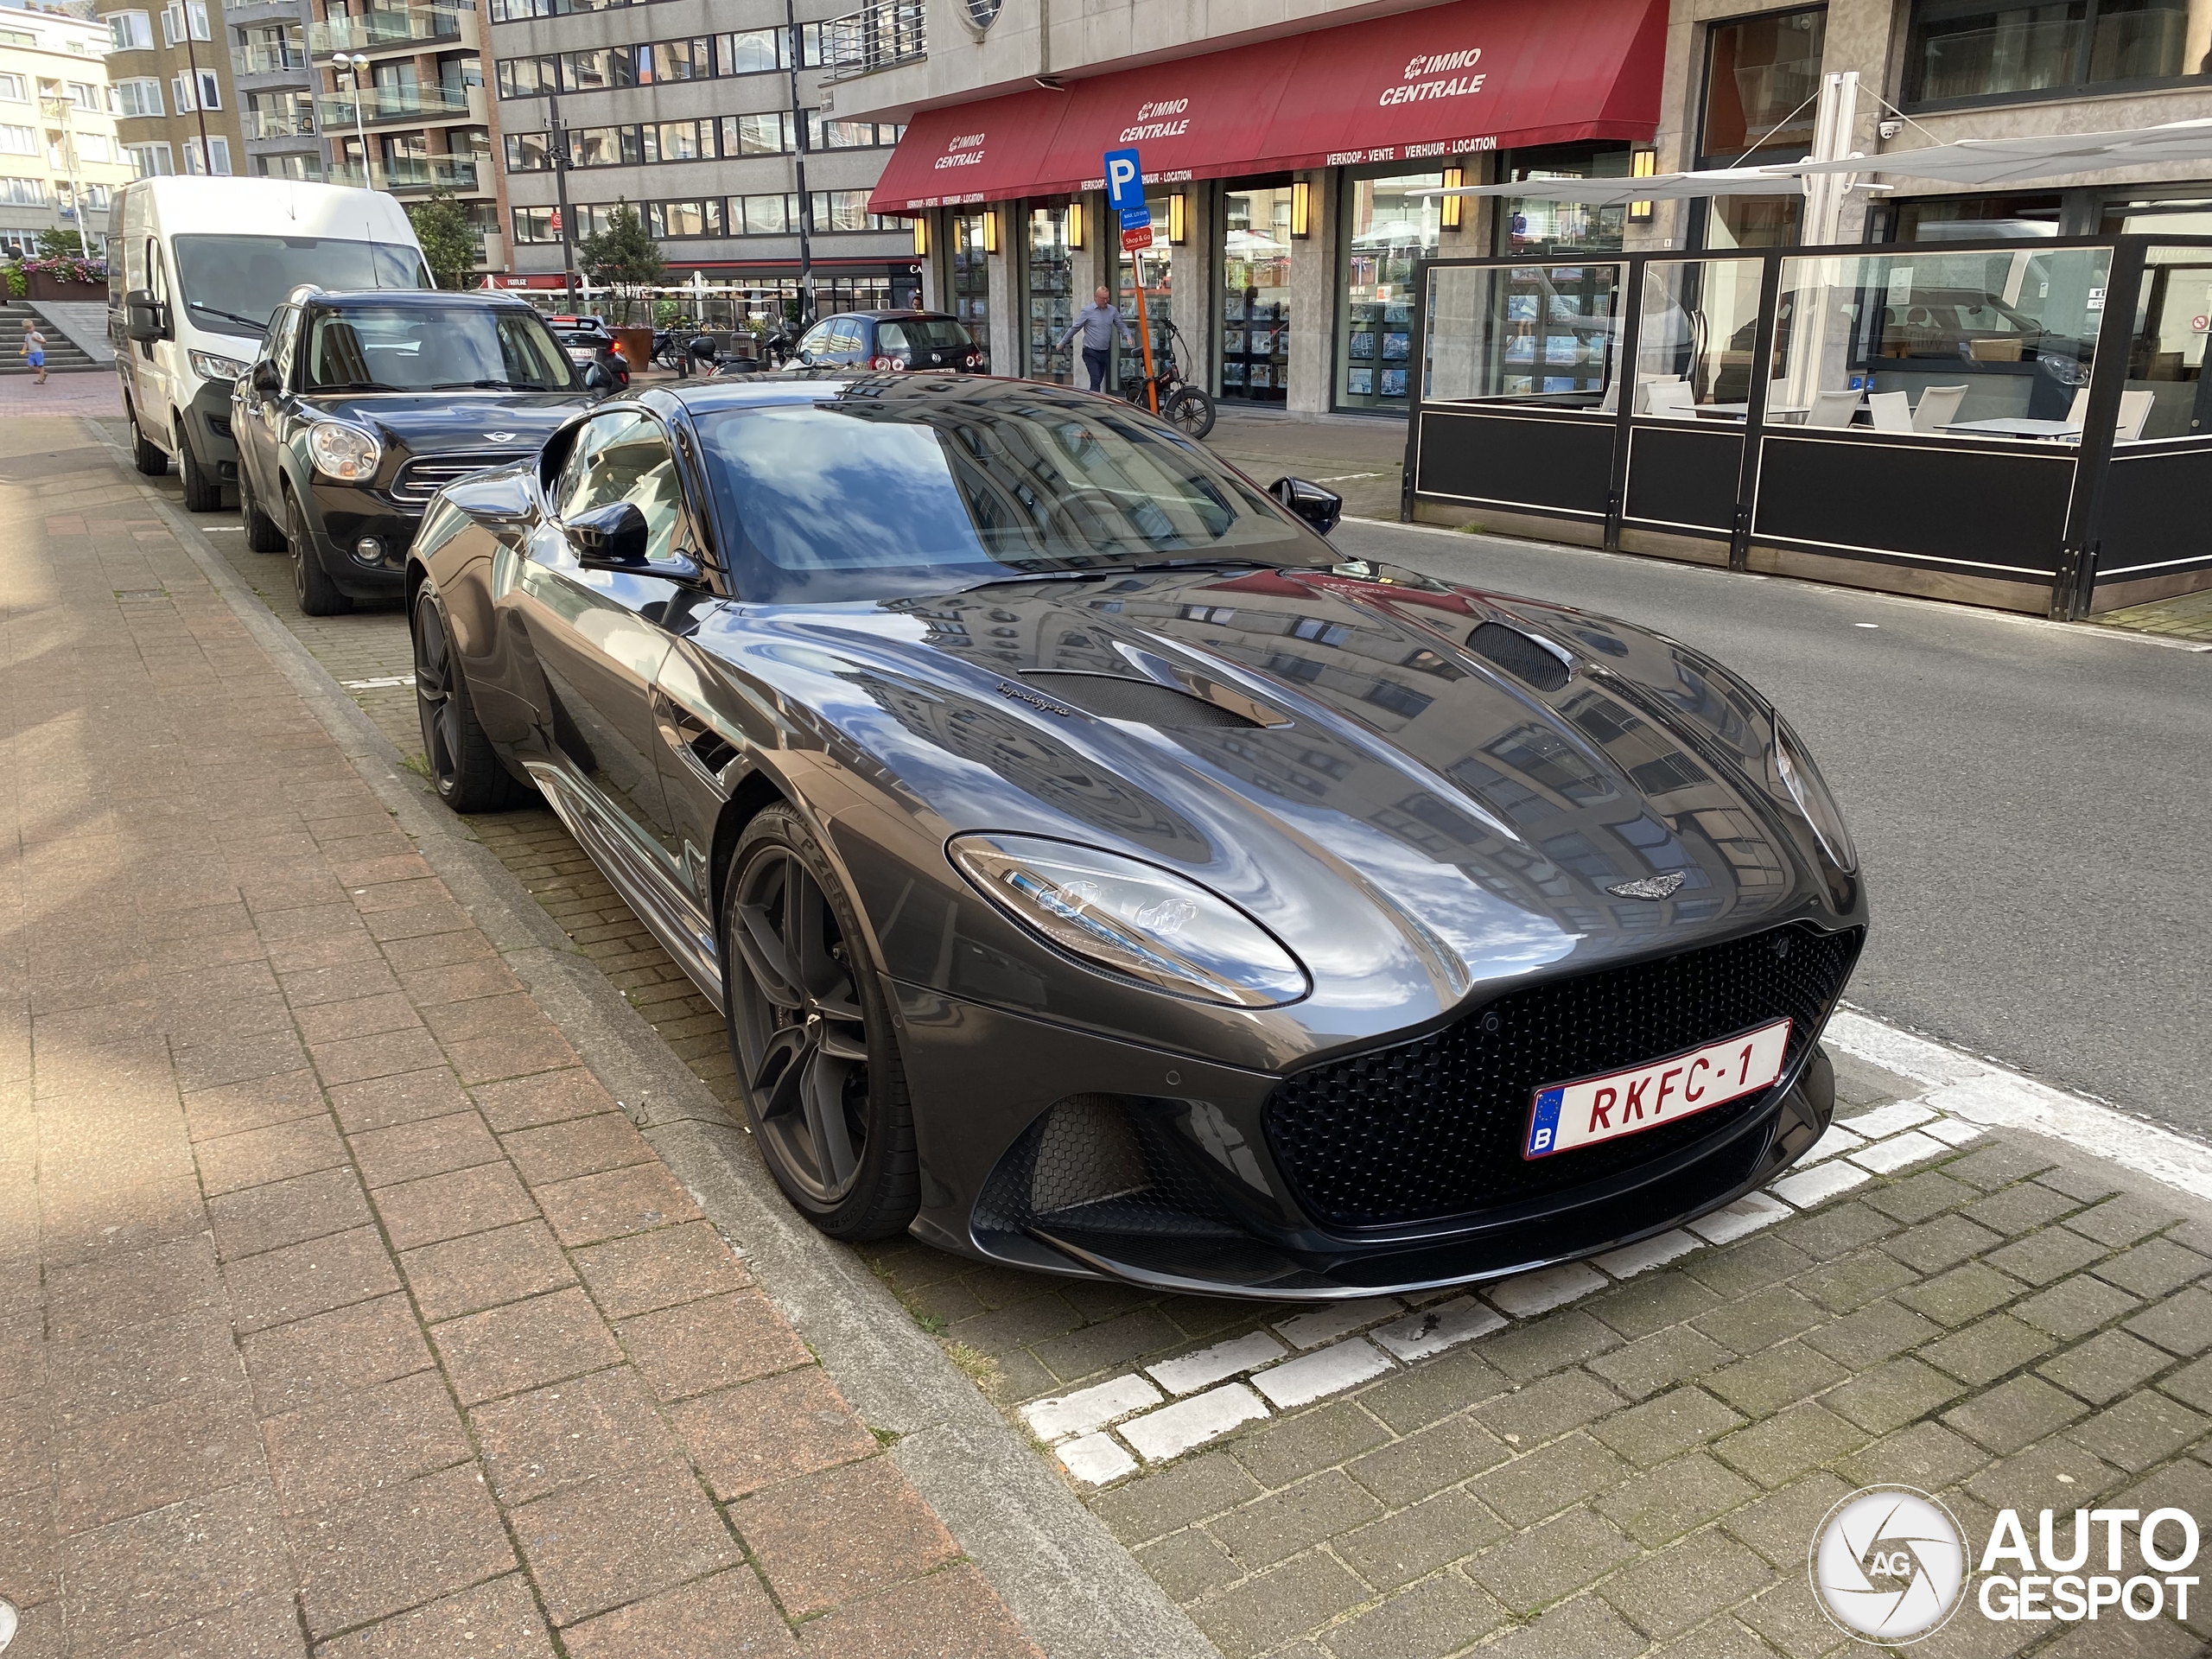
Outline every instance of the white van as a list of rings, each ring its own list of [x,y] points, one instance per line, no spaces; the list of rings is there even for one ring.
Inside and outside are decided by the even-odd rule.
[[[222,506],[224,486],[237,481],[238,454],[231,432],[232,382],[247,372],[271,315],[296,287],[311,283],[330,290],[435,287],[408,217],[397,200],[384,193],[263,178],[167,176],[137,180],[117,193],[111,221],[109,327],[139,472],[158,477],[176,459],[188,509],[210,512]]]

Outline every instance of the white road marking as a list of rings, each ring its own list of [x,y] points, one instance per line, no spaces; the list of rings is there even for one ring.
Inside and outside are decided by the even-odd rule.
[[[1265,1331],[1257,1331],[1145,1369],[1152,1379],[1173,1395],[1185,1395],[1282,1357],[1288,1351],[1274,1335]]]
[[[1150,1463],[1165,1462],[1224,1435],[1245,1423],[1269,1415],[1268,1409],[1251,1389],[1242,1383],[1232,1383],[1182,1400],[1134,1420],[1122,1427],[1122,1437]]]
[[[414,677],[411,672],[404,675],[341,682],[343,689],[358,690],[408,686],[414,684]]]
[[[1023,1408],[1022,1415],[1034,1434],[1048,1441],[1099,1429],[1116,1419],[1159,1403],[1163,1397],[1158,1389],[1139,1376],[1125,1375],[1066,1395],[1046,1398]]]

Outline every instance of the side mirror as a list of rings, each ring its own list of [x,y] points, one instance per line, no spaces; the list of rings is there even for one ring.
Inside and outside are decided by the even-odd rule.
[[[256,392],[266,395],[275,395],[283,391],[283,378],[273,360],[263,359],[255,364],[251,372],[251,385]]]
[[[642,512],[632,502],[620,502],[582,514],[563,525],[581,564],[586,569],[636,569],[645,566],[648,527]]]
[[[1341,519],[1344,498],[1309,480],[1287,476],[1279,479],[1268,486],[1269,493],[1280,504],[1324,537],[1331,533]]]
[[[602,365],[595,361],[586,365],[582,375],[582,383],[588,389],[598,391],[610,391],[613,385],[613,378]]]
[[[170,334],[162,306],[155,300],[150,291],[143,289],[130,291],[125,297],[125,335],[132,342],[150,342],[168,338]]]

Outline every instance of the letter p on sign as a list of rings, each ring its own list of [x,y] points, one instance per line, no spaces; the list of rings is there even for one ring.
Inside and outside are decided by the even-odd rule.
[[[1143,215],[1145,208],[1141,163],[1137,149],[1130,148],[1104,153],[1103,161],[1106,186],[1110,207],[1126,220],[1130,213]]]

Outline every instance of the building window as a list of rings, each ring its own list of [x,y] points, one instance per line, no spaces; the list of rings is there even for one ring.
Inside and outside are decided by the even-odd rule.
[[[797,232],[798,216],[796,194],[759,194],[734,199],[738,204],[738,233],[747,236],[793,234]]]
[[[499,60],[496,65],[496,79],[499,96],[504,99],[537,97],[559,89],[557,59],[550,55]]]
[[[24,77],[11,73],[0,73],[0,102],[18,103],[29,103],[28,84]]]
[[[175,108],[181,113],[192,112],[197,110],[216,111],[221,108],[219,84],[214,71],[201,70],[197,72],[196,98],[194,75],[190,73],[176,74],[171,84],[175,100]]]
[[[229,143],[226,137],[211,137],[207,142],[207,156],[212,159],[212,167],[204,163],[199,138],[187,139],[184,143],[186,172],[195,175],[208,172],[218,176],[229,176],[232,171]]]
[[[201,0],[187,0],[184,4],[172,4],[165,8],[162,16],[163,39],[166,45],[175,47],[185,38],[186,21],[188,15],[191,40],[206,42],[211,39],[207,8]]]
[[[790,153],[794,146],[794,125],[790,111],[783,111],[721,118],[721,153],[724,157]]]
[[[722,237],[724,201],[719,197],[702,200],[685,200],[646,204],[645,219],[648,231],[655,238]]]
[[[1889,228],[1871,240],[1917,242],[1988,238],[2040,239],[2061,235],[2061,196],[2055,192],[2015,196],[1949,196],[1885,204],[1875,208],[1877,225],[1885,215]]]
[[[706,37],[644,44],[636,48],[636,78],[639,84],[709,79],[713,74],[710,40]]]
[[[1625,206],[1597,207],[1532,197],[1502,199],[1497,217],[1497,251],[1507,254],[1561,251],[1611,251],[1622,248],[1626,220]],[[1561,145],[1510,152],[1500,157],[1501,182],[1554,179],[1624,177],[1630,172],[1630,146],[1599,143]]]
[[[171,146],[166,142],[130,145],[126,148],[136,174],[138,177],[168,176],[175,172]]]
[[[868,213],[867,205],[871,191],[863,188],[811,192],[812,226],[817,232],[841,232],[876,231],[901,226],[887,225],[883,217]]]
[[[788,55],[788,32],[779,29],[761,29],[718,35],[715,41],[719,73],[728,77],[775,71],[785,67]]]
[[[1708,33],[1706,80],[1696,166],[1714,168],[1799,159],[1807,152],[1815,137],[1826,20],[1825,8],[1815,8],[1713,25]],[[1801,238],[1802,194],[1788,194],[1768,197],[1718,196],[1705,210],[1703,244],[1715,249],[1794,245]]]
[[[1225,189],[1222,198],[1221,264],[1224,283],[1219,394],[1223,398],[1282,405],[1287,401],[1288,346],[1292,321],[1290,283],[1292,188],[1285,184]]]
[[[38,135],[35,128],[12,125],[0,125],[0,154],[28,156],[35,156],[39,153]]]
[[[108,15],[105,20],[110,31],[111,50],[119,51],[151,48],[154,43],[149,14],[143,11],[120,11]]]
[[[28,178],[0,177],[0,203],[14,206],[37,207],[44,205],[46,199],[44,185],[41,181]]]
[[[151,78],[136,78],[118,82],[114,89],[118,94],[118,113],[124,118],[159,118],[165,114],[161,81]]]
[[[1343,408],[1406,408],[1414,267],[1419,261],[1435,257],[1441,241],[1441,208],[1438,198],[1413,196],[1411,191],[1441,188],[1446,182],[1441,171],[1344,181],[1344,236],[1337,400]]]
[[[713,158],[715,128],[711,121],[683,121],[646,124],[643,129],[643,150],[645,162],[677,162]]]
[[[1977,101],[2006,101],[2076,95],[2094,87],[2200,78],[2208,73],[2208,29],[2212,29],[2212,0],[2059,0],[2059,3],[1996,3],[1990,0],[1915,0],[1902,86],[1906,102],[1916,106]]]

